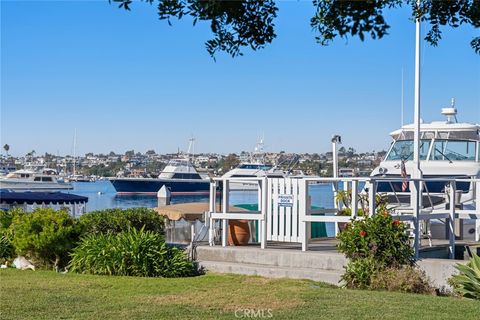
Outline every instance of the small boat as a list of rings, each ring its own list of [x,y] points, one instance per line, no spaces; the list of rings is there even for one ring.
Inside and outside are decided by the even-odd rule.
[[[210,182],[209,178],[202,178],[193,166],[189,159],[171,159],[167,165],[157,178],[133,178],[125,177],[109,178],[118,195],[155,195],[163,186],[167,187],[172,195],[186,195],[209,194]]]
[[[14,191],[45,191],[68,190],[74,189],[72,185],[61,180],[54,174],[52,174],[53,171],[46,170],[39,172],[31,170],[21,169],[22,170],[17,170],[8,174],[4,177],[0,177],[0,189],[8,189]]]

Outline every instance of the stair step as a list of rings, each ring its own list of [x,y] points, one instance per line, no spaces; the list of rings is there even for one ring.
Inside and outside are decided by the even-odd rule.
[[[228,273],[248,275],[254,275],[272,278],[310,279],[311,280],[323,282],[335,285],[339,285],[343,271],[333,270],[327,270],[307,268],[294,268],[264,265],[260,264],[237,263],[218,261],[199,261],[199,264],[207,271],[222,273]]]
[[[201,261],[214,261],[234,263],[262,265],[266,267],[278,267],[295,269],[300,268],[319,270],[328,270],[343,271],[347,261],[343,254],[335,252],[325,252],[311,251],[303,252],[298,250],[284,249],[263,249],[247,247],[240,247],[200,246],[196,248],[197,259]]]

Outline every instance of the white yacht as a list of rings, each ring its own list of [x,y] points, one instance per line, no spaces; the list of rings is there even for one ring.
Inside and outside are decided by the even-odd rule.
[[[40,172],[26,169],[21,169],[10,173],[5,176],[0,178],[0,189],[9,189],[15,191],[50,191],[67,190],[74,189],[72,185],[64,182],[57,177],[53,172],[48,170]]]
[[[480,144],[480,125],[465,122],[459,123],[456,117],[457,111],[452,98],[452,107],[442,108],[442,114],[448,118],[444,121],[438,121],[420,124],[420,166],[424,178],[439,178],[437,181],[429,181],[422,187],[431,196],[423,200],[423,206],[434,207],[444,202],[447,182],[440,179],[443,178],[463,178],[467,179],[480,177],[480,158],[479,154]],[[402,177],[402,161],[408,177],[414,170],[413,155],[413,143],[414,125],[406,125],[390,134],[393,140],[392,144],[385,158],[373,172],[371,176],[396,177]],[[402,182],[383,182],[378,185],[377,192],[388,192],[390,203],[395,202],[405,203],[409,201],[409,190],[407,185],[402,190]],[[457,183],[458,198],[457,202],[466,203],[473,200],[473,194],[470,182],[466,181]]]
[[[247,162],[242,162],[240,165],[224,174],[222,177],[227,178],[255,178],[260,177],[281,178],[286,176],[286,173],[274,166],[265,164],[264,162],[263,139],[261,139],[259,143],[256,144],[255,150],[250,156],[251,161]],[[256,190],[258,183],[246,180],[247,181],[230,182],[230,190],[235,191]]]

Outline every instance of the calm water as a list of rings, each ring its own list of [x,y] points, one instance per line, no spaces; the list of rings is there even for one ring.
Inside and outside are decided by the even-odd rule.
[[[71,193],[88,197],[87,212],[111,208],[120,208],[143,207],[152,208],[157,207],[157,198],[154,196],[117,196],[113,187],[109,181],[98,181],[96,182],[80,182],[74,183],[74,189]],[[331,185],[320,184],[310,186],[310,193],[312,201],[312,205],[318,207],[333,207],[333,194]],[[257,191],[249,192],[232,192],[230,198],[231,204],[257,204]],[[171,198],[171,203],[204,202],[208,202],[208,195],[200,195],[198,196],[176,196]],[[328,236],[334,236],[334,227],[333,223],[326,223],[327,232]]]
[[[143,207],[152,208],[157,207],[157,198],[154,196],[117,196],[113,187],[109,181],[99,181],[95,182],[78,182],[73,184],[75,189],[70,192],[72,193],[88,197],[87,212],[110,208],[120,208]],[[310,194],[312,198],[312,205],[320,207],[333,207],[333,193],[330,185],[320,185],[314,185],[310,187]],[[258,203],[256,191],[252,192],[232,192],[230,201],[233,205],[238,204],[254,204]],[[204,202],[208,202],[208,195],[199,195],[197,196],[175,196],[171,198],[171,203]]]

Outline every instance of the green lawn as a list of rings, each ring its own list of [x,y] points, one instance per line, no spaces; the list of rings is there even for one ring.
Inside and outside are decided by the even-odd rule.
[[[226,319],[247,318],[244,310],[255,310],[257,318],[262,312],[265,317],[273,314],[273,319],[480,319],[480,302],[464,299],[393,293],[350,290],[341,289],[310,281],[282,279],[278,280],[236,275],[208,274],[200,277],[171,279],[97,276],[71,274],[59,274],[48,271],[23,271],[9,269],[0,271],[0,319],[7,319],[207,319]]]

